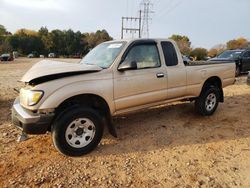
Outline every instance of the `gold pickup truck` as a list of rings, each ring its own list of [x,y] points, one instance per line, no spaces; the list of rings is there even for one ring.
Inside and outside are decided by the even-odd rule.
[[[91,51],[77,64],[51,61],[44,60],[34,65],[23,77],[20,81],[25,83],[25,87],[20,90],[20,96],[15,100],[12,110],[12,115],[13,123],[20,128],[27,134],[43,134],[49,131],[52,133],[52,139],[55,146],[59,151],[65,155],[74,156],[79,156],[87,153],[93,150],[98,144],[102,138],[104,126],[107,126],[110,133],[114,136],[116,136],[115,128],[112,122],[112,117],[122,114],[139,110],[180,100],[195,101],[195,108],[202,115],[208,116],[214,114],[219,102],[223,102],[223,88],[235,83],[235,63],[198,62],[184,63],[180,52],[175,42],[171,40],[161,39],[134,39],[132,40],[123,40],[106,42],[99,45]]]

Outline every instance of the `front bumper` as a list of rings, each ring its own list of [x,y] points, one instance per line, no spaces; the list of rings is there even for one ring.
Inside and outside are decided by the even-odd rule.
[[[12,123],[19,128],[24,132],[28,134],[44,134],[48,131],[53,119],[54,115],[55,114],[42,114],[34,113],[22,107],[20,103],[19,98],[17,98],[14,103],[12,109]]]

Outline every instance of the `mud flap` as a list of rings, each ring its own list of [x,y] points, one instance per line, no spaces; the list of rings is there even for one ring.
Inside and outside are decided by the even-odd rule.
[[[220,88],[220,98],[219,100],[222,104],[224,101],[224,93],[222,88]]]
[[[111,117],[109,115],[106,119],[106,124],[109,132],[113,137],[117,138],[118,137],[117,134],[113,121]]]

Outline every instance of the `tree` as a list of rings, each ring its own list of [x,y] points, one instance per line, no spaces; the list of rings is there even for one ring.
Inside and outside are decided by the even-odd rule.
[[[192,50],[190,54],[190,56],[194,57],[196,60],[204,60],[206,57],[208,52],[207,51],[205,48],[196,48]]]
[[[66,46],[66,55],[68,55],[79,54],[80,52],[80,46],[81,34],[80,32],[76,32],[76,33],[72,30],[70,29],[65,32],[65,40],[67,41],[65,41],[67,45]]]
[[[99,44],[106,41],[112,40],[114,38],[110,37],[110,36],[106,30],[99,30],[94,33],[87,33],[85,34],[86,38],[85,38],[88,44],[88,47],[91,49],[98,45]]]
[[[0,54],[5,53],[10,53],[12,51],[12,47],[9,43],[7,39],[9,35],[10,37],[11,33],[7,31],[5,27],[2,25],[0,25]]]
[[[7,53],[13,52],[11,51],[13,50],[11,45],[10,44],[6,38],[2,43],[1,41],[0,48],[0,54]]]
[[[71,30],[68,30],[66,33],[66,39],[71,41],[68,42],[67,51],[68,55],[74,55],[81,56],[86,54],[86,50],[85,49],[87,48],[87,44],[83,39],[81,32],[79,31],[75,33]]]
[[[186,36],[177,35],[173,35],[168,39],[170,39],[174,40],[177,44],[180,50],[183,55],[189,55],[191,51],[191,44],[190,39]]]
[[[224,51],[226,50],[226,45],[222,44],[219,44],[211,48],[208,52],[208,56],[210,57],[214,57],[218,55]]]
[[[0,25],[0,36],[2,36],[6,34],[7,32],[6,28],[2,25]]]
[[[30,52],[41,54],[39,53],[43,52],[44,47],[43,43],[38,34],[38,32],[31,30],[23,29],[19,29],[14,35],[10,37],[10,43],[14,48],[16,50],[23,54],[25,54],[32,53]]]
[[[59,55],[64,55],[66,50],[65,49],[66,46],[65,41],[64,32],[60,30],[56,29],[57,30],[53,30],[49,33],[49,37],[51,41],[51,47],[49,48],[49,52],[53,52]]]
[[[216,49],[217,49],[218,53],[217,55],[221,53],[226,50],[226,45],[224,44],[219,44],[213,47]]]
[[[231,40],[227,42],[227,49],[230,50],[236,49],[247,48],[249,43],[250,42],[246,39],[242,37],[240,38]]]
[[[211,48],[208,52],[208,56],[212,58],[216,56],[217,56],[218,52],[217,49],[213,48]]]
[[[0,37],[0,41],[1,49],[12,49],[19,52],[21,54],[26,55],[29,53],[43,54],[47,54],[52,51],[58,55],[66,56],[70,56],[74,55],[81,56],[85,55],[90,49],[101,43],[113,39],[106,30],[99,30],[94,33],[88,33],[84,34],[79,31],[75,32],[71,29],[67,30],[61,30],[57,29],[50,32],[46,27],[41,27],[38,32],[33,30],[25,29],[20,29],[16,31],[14,35],[9,35],[4,26],[0,26]]]
[[[47,28],[45,27],[41,27],[38,32],[38,36],[39,36],[44,46],[43,52],[41,53],[46,54],[50,53],[49,52],[49,50],[52,46],[52,43],[49,36],[49,32]]]
[[[24,36],[22,35],[31,36],[36,36],[37,37],[38,36],[38,32],[34,31],[35,30],[24,29],[20,29],[16,31],[15,34],[17,35]]]
[[[4,26],[0,24],[0,36],[6,36],[11,35],[11,32],[8,32]]]

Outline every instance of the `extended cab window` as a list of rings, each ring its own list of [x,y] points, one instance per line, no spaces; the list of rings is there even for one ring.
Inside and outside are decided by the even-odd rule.
[[[161,42],[161,44],[163,51],[166,65],[169,66],[174,66],[178,64],[178,60],[176,52],[174,45],[170,42]]]
[[[137,67],[138,69],[149,68],[160,67],[160,60],[158,50],[156,45],[154,44],[140,44],[142,45],[137,45],[131,48],[126,57],[124,62],[130,61],[130,62],[134,61],[137,63]]]

